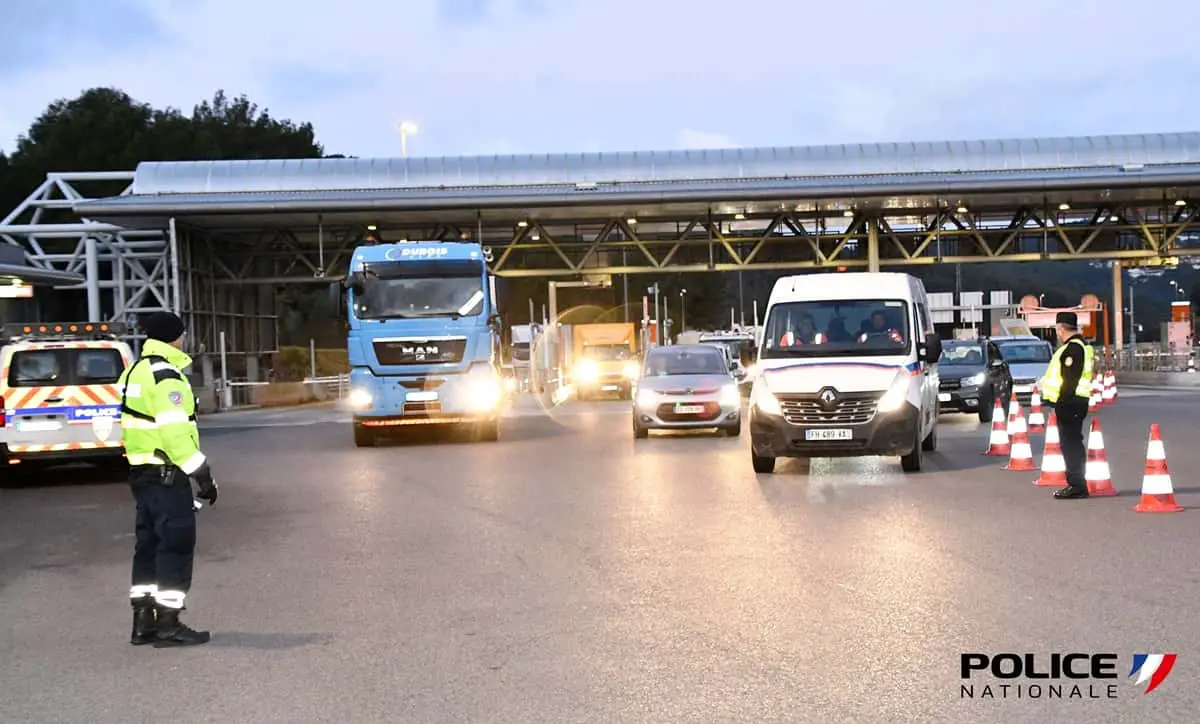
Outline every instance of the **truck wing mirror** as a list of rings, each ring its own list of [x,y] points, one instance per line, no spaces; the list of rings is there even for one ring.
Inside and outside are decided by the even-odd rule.
[[[361,272],[353,272],[348,274],[341,285],[346,289],[353,291],[357,294],[362,293],[365,289],[365,275]]]

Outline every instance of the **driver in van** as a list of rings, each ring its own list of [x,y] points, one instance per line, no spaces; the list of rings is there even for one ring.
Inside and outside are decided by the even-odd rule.
[[[886,340],[897,343],[903,343],[903,339],[899,331],[894,328],[889,327],[885,310],[878,309],[872,313],[868,328],[859,336],[858,343],[865,343],[872,340]]]

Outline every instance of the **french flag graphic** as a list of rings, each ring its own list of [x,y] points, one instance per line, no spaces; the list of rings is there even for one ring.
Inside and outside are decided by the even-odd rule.
[[[1153,691],[1167,678],[1175,663],[1178,654],[1169,653],[1165,654],[1135,654],[1130,677],[1137,675],[1136,685],[1148,682],[1144,695]]]

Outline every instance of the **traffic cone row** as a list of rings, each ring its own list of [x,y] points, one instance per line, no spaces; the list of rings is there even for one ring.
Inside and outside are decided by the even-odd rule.
[[[1101,383],[1098,378],[1093,378],[1091,388],[1091,393],[1089,401],[1089,413],[1094,414],[1099,411],[1103,404],[1103,395]]]
[[[1030,433],[1042,433],[1046,432],[1046,422],[1042,407],[1042,403],[1038,387],[1034,385],[1031,400],[1031,410],[1028,421],[1028,429]]]
[[[1101,401],[1103,406],[1108,406],[1114,403],[1116,398],[1115,375],[1110,371],[1106,371],[1102,378],[1102,396]]]
[[[1000,400],[995,400],[988,448],[983,455],[1010,457],[1004,470],[1017,471],[1041,470],[1039,477],[1032,483],[1036,486],[1059,487],[1067,485],[1066,470],[1056,416],[1052,410],[1045,425],[1045,437],[1040,468],[1034,464],[1026,423],[1019,402],[1014,398],[1011,403],[1006,425]],[[1185,509],[1176,502],[1159,425],[1155,422],[1151,427],[1143,478],[1140,502],[1133,508],[1137,512],[1179,512]],[[1104,443],[1102,427],[1098,418],[1093,418],[1088,436],[1085,479],[1090,497],[1111,497],[1119,494],[1113,483]],[[1115,383],[1104,387],[1115,392]]]

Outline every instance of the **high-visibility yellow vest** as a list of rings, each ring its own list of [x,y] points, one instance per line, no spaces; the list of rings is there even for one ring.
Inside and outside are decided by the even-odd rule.
[[[1061,371],[1061,358],[1068,345],[1073,343],[1077,344],[1082,348],[1084,362],[1079,381],[1073,393],[1077,397],[1087,399],[1091,398],[1093,377],[1094,351],[1092,347],[1084,343],[1081,339],[1075,338],[1069,340],[1055,351],[1050,361],[1048,369],[1039,384],[1039,389],[1044,400],[1053,403],[1059,400],[1063,383],[1063,379]]]
[[[188,355],[162,342],[147,340],[143,346],[142,356],[124,372],[119,383],[123,388],[121,425],[126,456],[130,465],[158,465],[173,464],[189,475],[197,471],[207,460],[200,450],[195,411],[195,399],[189,382],[182,372],[192,361]]]

